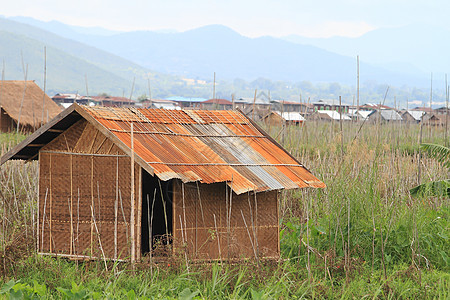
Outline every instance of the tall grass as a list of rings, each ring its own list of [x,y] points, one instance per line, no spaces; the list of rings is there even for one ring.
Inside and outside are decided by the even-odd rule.
[[[175,259],[149,268],[148,262],[138,264],[136,272],[126,265],[112,265],[107,272],[101,262],[78,263],[34,255],[37,167],[36,163],[9,162],[0,168],[1,189],[0,210],[2,217],[0,231],[2,260],[0,264],[4,294],[16,292],[12,288],[31,294],[41,286],[42,297],[69,297],[77,293],[86,297],[115,298],[245,298],[250,299],[287,298],[447,298],[449,287],[449,199],[432,197],[412,198],[408,190],[421,181],[448,179],[448,171],[433,159],[425,157],[420,161],[422,170],[420,179],[417,174],[419,159],[418,148],[419,124],[372,124],[344,123],[342,137],[338,123],[309,122],[301,126],[276,127],[272,126],[265,128],[311,171],[328,185],[326,189],[285,191],[280,194],[281,238],[281,261],[256,264],[251,261],[239,265],[225,264],[193,265],[187,270],[182,259]],[[443,144],[444,131],[441,127],[423,129],[423,142]],[[344,146],[341,153],[341,140]]]

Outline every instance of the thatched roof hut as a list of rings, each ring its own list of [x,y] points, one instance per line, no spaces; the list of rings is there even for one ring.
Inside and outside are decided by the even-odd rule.
[[[49,97],[39,87],[34,81],[8,81],[4,80],[0,82],[0,102],[1,112],[0,116],[1,132],[5,132],[17,130],[18,123],[20,131],[31,132],[54,117],[61,112],[60,107]]]
[[[1,165],[10,159],[39,160],[38,252],[56,254],[75,258],[84,257],[129,258],[133,260],[158,250],[158,245],[171,245],[173,253],[182,252],[188,258],[210,260],[258,257],[279,258],[279,238],[278,194],[280,190],[311,187],[324,188],[324,184],[245,115],[237,111],[179,110],[90,107],[73,104],[1,158]]]

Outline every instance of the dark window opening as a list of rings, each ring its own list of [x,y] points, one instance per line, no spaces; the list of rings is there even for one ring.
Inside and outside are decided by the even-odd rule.
[[[172,180],[166,181],[162,181],[155,176],[153,176],[144,170],[142,170],[142,208],[141,231],[141,249],[142,255],[148,254],[151,248],[154,255],[168,255],[170,250],[168,246],[171,244],[172,240],[171,238],[173,230],[172,216],[173,214],[173,184]]]

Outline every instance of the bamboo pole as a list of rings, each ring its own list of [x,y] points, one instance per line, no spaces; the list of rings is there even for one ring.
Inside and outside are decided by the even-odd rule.
[[[91,190],[91,207],[95,206],[94,205],[94,197],[93,186],[94,168],[94,158],[95,157],[91,156],[91,176],[90,180]],[[93,219],[93,215],[91,215],[90,228],[90,253],[91,257],[93,254],[93,238],[94,228]]]
[[[45,109],[45,105],[46,81],[47,68],[46,61],[46,46],[44,46],[44,71],[43,88],[43,96],[42,113],[41,126],[45,123],[44,121]]]
[[[430,111],[432,114],[432,106],[433,90],[433,73],[431,73],[430,84]],[[432,133],[431,126],[431,122],[428,127],[429,129],[429,138],[431,138]]]
[[[72,211],[71,207],[70,198],[67,198],[68,202],[69,215],[70,221],[70,241],[69,243],[70,247],[69,251],[69,255],[73,255],[73,251],[74,237],[73,232]]]
[[[215,109],[217,109],[218,104],[215,93],[215,84],[216,78],[216,74],[214,71],[213,84],[213,98],[212,98],[214,102],[215,106]]]
[[[256,192],[254,192],[255,212],[255,226],[256,244],[258,253],[260,253],[259,249],[258,236],[258,212],[257,197]]]
[[[228,201],[228,187],[229,186],[225,185],[225,215],[227,236],[226,234],[227,242],[227,258],[229,258],[230,252],[229,254],[230,242],[230,229],[228,225],[229,204]]]
[[[85,82],[86,92],[86,96],[89,97],[88,82],[87,74],[85,72]]]
[[[219,232],[217,227],[216,216],[217,215],[213,214],[215,227],[217,240],[218,246],[219,256],[219,260],[222,261],[221,249],[220,245]]]
[[[36,235],[35,233],[36,241],[36,252],[39,252],[39,228],[40,222],[39,224],[40,208],[40,200],[41,202],[40,195],[41,188],[40,185],[40,180],[38,180],[37,183],[37,202],[36,221]],[[38,168],[38,176],[36,177],[40,178],[40,168]],[[39,153],[38,156],[38,161],[40,161],[39,157]],[[0,125],[1,123],[1,116],[0,118]],[[33,220],[34,218],[34,211],[33,213]],[[0,115],[1,113],[1,109],[0,110]],[[4,232],[3,230],[3,234],[4,236]],[[33,235],[34,237],[34,232]],[[0,129],[1,132],[1,128]]]
[[[139,170],[138,177],[138,185],[137,183],[138,188],[138,192],[137,213],[137,219],[138,217],[137,224],[137,236],[136,240],[137,244],[137,253],[136,258],[140,260],[141,259],[142,249],[142,244],[141,246],[142,238],[142,203],[142,168],[139,167],[138,170]]]
[[[257,89],[255,89],[253,104],[252,115],[252,121],[254,121],[255,107],[256,97],[257,93]]]
[[[78,187],[77,207],[77,224],[76,235],[77,233],[76,239],[77,243],[75,244],[77,245],[75,251],[78,258],[79,244],[79,233],[80,215],[80,194],[79,189]]]
[[[150,108],[152,107],[152,102],[151,91],[150,78],[147,73],[148,88],[149,92],[149,96]]]
[[[309,216],[309,199],[306,199],[306,207],[307,221],[306,226],[307,244],[307,265],[308,277],[311,282],[311,279],[310,256],[310,252],[309,241],[310,241],[309,236],[309,227],[310,223]]]
[[[179,215],[181,230],[182,234],[182,238],[183,244],[185,247],[185,251],[184,251],[186,267],[188,272],[189,272],[189,267],[187,253],[187,240],[185,240],[185,238],[183,234],[183,224],[181,219],[181,215]]]
[[[445,75],[446,93],[446,112],[445,129],[444,138],[445,146],[447,146],[448,148],[449,143],[448,132],[448,128],[449,110],[449,87],[447,83],[447,74]]]
[[[133,132],[134,128],[134,124],[132,123],[131,123],[131,164],[130,162],[131,178],[130,188],[131,196],[131,209],[130,224],[131,246],[131,262],[134,266],[135,260],[135,254],[136,256],[135,249],[135,189],[134,185],[135,185],[134,163],[135,159],[134,150],[134,136]]]
[[[91,215],[94,223],[98,238],[99,245],[100,251],[101,249],[102,256],[104,263],[106,271],[108,271],[108,267],[106,261],[106,257],[102,246],[100,234],[95,220],[94,210],[92,206],[91,207]]]
[[[26,70],[24,68],[24,86],[21,103],[20,105],[18,118],[17,125],[17,134],[19,133],[20,123],[22,110],[25,96],[26,92],[27,82],[28,64],[27,63]],[[22,57],[22,65],[23,63],[23,55]]]
[[[102,227],[101,216],[101,202],[100,195],[99,182],[97,179],[97,192],[98,208],[98,215],[99,229],[101,232]]]
[[[117,156],[116,163],[116,197],[114,207],[114,217],[115,215],[114,224],[114,259],[117,260],[117,256],[118,252],[117,245],[118,225],[118,211],[119,191],[119,159]]]
[[[74,243],[74,237],[73,218],[73,158],[71,154],[70,157],[70,227],[70,233],[71,237],[70,244],[70,255],[74,254],[73,253]]]
[[[342,105],[341,96],[339,96],[339,110],[340,124],[340,128],[341,146],[341,163],[343,162],[344,156],[344,147],[343,132],[342,115]]]
[[[417,184],[419,185],[421,182],[421,162],[422,152],[420,146],[422,143],[423,125],[424,122],[423,117],[425,115],[422,115],[421,118],[420,126],[420,130],[418,140],[419,147],[418,160],[418,167]]]
[[[250,194],[248,191],[248,202],[249,206],[250,218],[252,230],[254,242],[255,249],[258,257],[259,253],[259,249],[258,245],[256,228],[254,220],[253,210],[251,205],[250,198]],[[256,199],[256,193],[254,193],[255,197]]]
[[[360,78],[359,61],[359,54],[357,57],[357,108],[356,112],[357,116],[357,121],[359,121],[359,114],[360,98]]]
[[[41,245],[40,250],[43,251],[44,245],[44,228],[46,212],[47,197],[49,188],[47,187],[45,196],[44,201],[43,213],[42,222],[42,232]],[[4,225],[4,222],[3,223]]]
[[[134,76],[132,86],[130,94],[129,102],[131,103],[132,96],[134,91],[135,82],[135,78]]]
[[[168,226],[168,222],[166,206],[166,202],[164,199],[164,197],[162,189],[161,182],[158,177],[159,189],[160,187],[161,200],[163,205],[164,217],[166,232],[166,239],[167,237],[166,245],[169,245],[169,237]],[[184,200],[184,183],[182,183],[183,191],[183,202]],[[186,218],[185,219],[186,221]]]
[[[151,232],[152,228],[151,219],[151,215],[149,199],[149,195],[147,194],[146,193],[147,207],[147,221],[148,239],[149,250],[150,264],[151,269],[152,267],[152,234]],[[154,193],[155,194],[156,192],[156,188]]]
[[[153,225],[154,207],[155,202],[156,198],[156,189],[155,187],[154,194],[154,195],[152,203],[149,227],[149,245],[150,257],[151,273],[152,271],[152,255],[153,246],[152,248],[153,238],[153,233],[152,235]]]
[[[49,170],[50,192],[49,219],[49,249],[51,254],[52,252],[52,210],[52,156],[50,153],[49,159],[50,163]]]
[[[232,208],[232,204],[233,186],[233,175],[232,178],[230,192],[230,198],[228,218],[227,222],[228,234],[228,235],[230,239],[231,229],[231,224]],[[228,246],[228,252],[229,250],[229,244]]]
[[[258,262],[258,257],[254,243],[250,234],[250,232],[247,225],[245,218],[243,214],[242,209],[240,210],[241,214],[246,230],[248,234],[249,239],[254,253],[255,258]]]
[[[186,224],[186,216],[185,199],[185,186],[183,182],[182,183],[182,205],[183,215],[184,225],[184,229],[185,231],[187,227]],[[184,232],[184,237],[186,241],[186,246],[187,244],[187,232]],[[167,225],[167,220],[166,222],[166,227]],[[165,207],[163,208],[165,209]],[[165,214],[165,210],[164,211]],[[197,249],[196,250],[197,252]]]

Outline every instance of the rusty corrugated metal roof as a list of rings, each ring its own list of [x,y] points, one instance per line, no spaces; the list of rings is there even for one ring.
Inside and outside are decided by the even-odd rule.
[[[30,160],[37,159],[40,148],[51,141],[81,119],[85,119],[113,141],[124,153],[131,154],[131,124],[133,124],[133,138],[136,163],[162,180],[178,178],[185,182],[199,181],[205,183],[225,182],[238,194],[250,191],[263,191],[309,187],[326,187],[315,176],[242,113],[234,111],[180,110],[122,108],[90,107],[73,104],[18,145],[1,157],[0,165],[10,159],[19,159]]]
[[[249,119],[239,112],[233,111],[189,110],[175,110],[123,108],[81,107],[131,149],[131,122],[133,124],[134,152],[153,169],[156,176],[163,180],[178,178],[185,182],[199,181],[205,183],[226,182],[238,194],[248,191],[262,191],[310,187],[325,187],[324,183],[320,181],[283,149],[257,128],[252,123]]]

